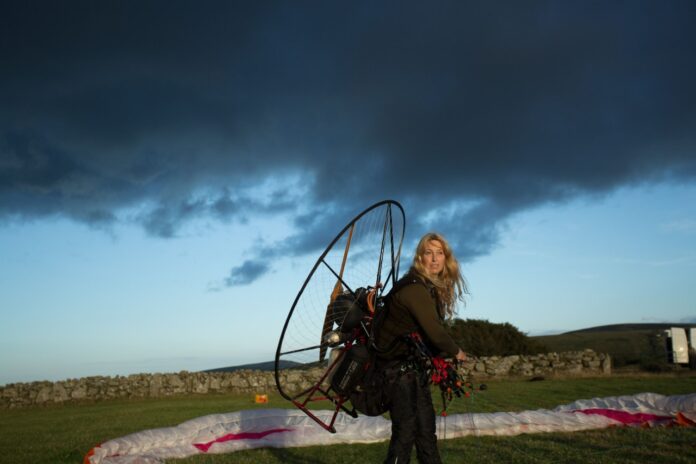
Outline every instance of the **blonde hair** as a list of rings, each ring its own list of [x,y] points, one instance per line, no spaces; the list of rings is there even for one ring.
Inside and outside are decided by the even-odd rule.
[[[456,303],[458,300],[465,304],[464,295],[469,293],[467,285],[461,273],[459,264],[453,253],[451,248],[446,240],[441,234],[433,232],[429,232],[422,237],[418,244],[413,260],[413,264],[411,269],[427,282],[431,282],[435,288],[443,317],[452,318],[456,312]],[[422,260],[427,244],[432,241],[436,241],[441,244],[445,257],[445,264],[443,269],[437,277],[429,276],[423,264]]]

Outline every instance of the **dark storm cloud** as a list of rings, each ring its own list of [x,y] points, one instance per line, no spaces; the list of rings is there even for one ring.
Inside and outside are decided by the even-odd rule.
[[[203,2],[118,2],[113,4],[37,2],[5,3],[0,18],[0,180],[0,218],[38,218],[61,214],[99,227],[133,219],[153,236],[174,237],[185,222],[202,217],[233,221],[283,211],[295,214],[298,233],[279,245],[266,245],[259,258],[305,253],[319,248],[358,210],[381,198],[397,198],[406,206],[411,239],[430,227],[448,233],[463,260],[490,252],[507,217],[519,211],[588,194],[604,194],[620,186],[650,182],[692,182],[696,176],[696,31],[696,4],[688,1],[666,2],[436,2]],[[269,269],[248,264],[249,275],[259,276]],[[259,183],[268,186],[263,196],[253,190]],[[238,281],[233,268],[228,284]]]

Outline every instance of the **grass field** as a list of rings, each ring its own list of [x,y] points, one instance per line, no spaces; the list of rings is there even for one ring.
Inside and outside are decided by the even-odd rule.
[[[269,405],[255,405],[250,396],[207,395],[198,397],[120,401],[0,411],[0,463],[79,463],[90,447],[107,440],[145,429],[175,425],[183,421],[208,414],[258,408],[285,407],[290,405],[276,395],[271,395]],[[440,441],[443,460],[448,463],[470,462],[485,463],[527,462],[668,463],[696,463],[696,429],[675,428],[663,429],[615,428],[586,432],[525,435],[507,438],[485,437],[472,437]],[[614,396],[649,391],[669,395],[696,392],[696,375],[690,373],[685,375],[664,375],[621,376],[591,379],[548,380],[539,382],[501,381],[489,382],[487,391],[468,399],[455,400],[450,409],[452,413],[465,412],[515,411],[542,408],[550,408],[582,398]],[[386,453],[386,442],[372,445],[344,445],[287,449],[263,449],[223,455],[205,455],[171,462],[176,464],[193,463],[344,463],[381,462]]]

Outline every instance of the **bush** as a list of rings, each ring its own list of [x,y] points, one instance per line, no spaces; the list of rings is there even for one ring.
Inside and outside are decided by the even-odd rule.
[[[549,351],[545,345],[530,338],[510,323],[492,323],[486,320],[470,319],[463,320],[456,318],[452,323],[449,329],[450,334],[462,349],[475,356],[502,356],[526,354],[534,354]]]

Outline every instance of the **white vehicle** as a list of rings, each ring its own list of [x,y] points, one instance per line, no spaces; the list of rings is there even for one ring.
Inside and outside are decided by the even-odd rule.
[[[689,364],[689,347],[686,330],[683,328],[673,327],[665,331],[667,339],[666,340],[668,361],[675,364]],[[694,342],[694,329],[690,329],[692,347]]]

